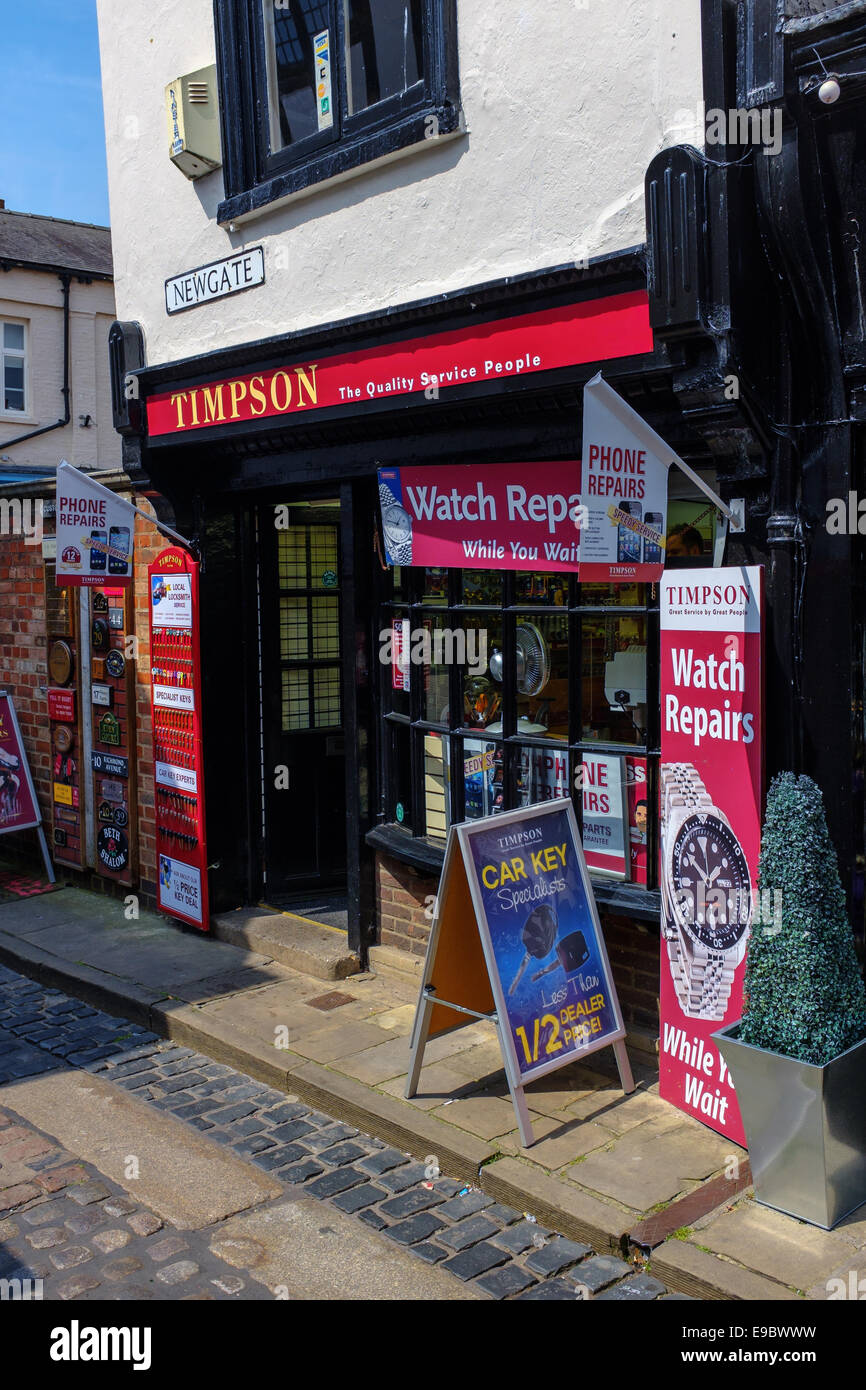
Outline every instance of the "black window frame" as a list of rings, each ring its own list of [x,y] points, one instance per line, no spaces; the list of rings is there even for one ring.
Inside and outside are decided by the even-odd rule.
[[[461,130],[457,44],[456,0],[422,0],[424,73],[421,81],[405,92],[386,99],[351,117],[346,110],[346,87],[343,72],[345,21],[342,0],[328,0],[333,16],[339,67],[334,74],[334,136],[306,138],[297,151],[289,148],[272,155],[268,153],[268,112],[264,89],[266,74],[263,24],[260,0],[214,0],[214,13],[225,195],[216,212],[221,225],[413,146],[429,145],[431,129],[440,137]]]
[[[584,598],[585,589],[575,576],[567,576],[567,603],[564,607],[518,598],[515,571],[502,571],[502,603],[472,604],[463,603],[463,579],[471,570],[446,569],[446,599],[441,605],[423,602],[423,568],[403,568],[404,595],[391,594],[381,602],[377,632],[386,629],[396,617],[408,617],[413,630],[436,615],[456,622],[475,613],[501,617],[505,664],[513,668],[515,626],[521,617],[566,614],[569,627],[569,737],[558,744],[569,763],[569,791],[581,830],[583,821],[582,797],[574,795],[575,765],[581,753],[606,752],[643,758],[646,762],[648,815],[647,884],[627,879],[604,879],[613,888],[644,895],[657,889],[658,827],[658,777],[661,729],[660,690],[660,615],[658,585],[644,584],[644,604],[592,604]],[[647,623],[647,726],[643,741],[625,744],[584,738],[580,731],[583,706],[581,659],[583,621],[601,616],[641,616]],[[411,680],[408,715],[391,709],[391,667],[380,665],[379,705],[385,730],[382,753],[382,824],[396,826],[393,812],[398,798],[398,777],[389,730],[404,729],[409,735],[411,803],[401,829],[410,842],[444,850],[444,839],[426,834],[423,735],[430,733],[450,743],[447,771],[452,824],[465,820],[464,760],[461,751],[463,740],[485,738],[483,731],[452,721],[450,726],[423,718],[419,680]],[[517,696],[512,681],[503,687],[503,723],[515,732],[490,737],[503,748],[506,810],[518,805],[517,775],[521,750],[527,746],[550,749],[551,739],[517,732]],[[450,709],[463,709],[463,667],[453,663],[449,670]]]

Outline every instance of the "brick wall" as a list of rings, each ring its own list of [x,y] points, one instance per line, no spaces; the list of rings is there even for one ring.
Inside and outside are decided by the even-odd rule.
[[[45,636],[45,597],[41,545],[27,545],[23,536],[5,535],[0,538],[0,687],[11,693],[43,817],[50,826],[52,805],[51,754],[46,701],[39,688],[47,683],[47,656]],[[0,837],[0,853],[25,860],[40,860],[35,832],[27,831]]]
[[[40,688],[51,683],[48,676],[44,565],[40,545],[26,545],[23,537],[0,534],[0,686],[12,693],[51,849],[52,797],[50,730],[46,697]],[[144,905],[156,906],[156,852],[154,807],[153,756],[150,707],[151,668],[149,634],[147,566],[170,543],[143,517],[135,521],[134,631],[136,639],[135,688],[137,797],[138,891]],[[0,837],[0,855],[25,863],[42,863],[33,831]],[[86,869],[79,874],[71,865],[56,863],[58,875],[69,874],[73,882],[123,896],[129,891]],[[132,500],[145,511],[153,512],[147,499],[137,496]],[[54,522],[45,517],[45,535],[51,535]]]
[[[393,946],[421,956],[425,955],[432,917],[432,901],[438,889],[438,879],[424,874],[394,859],[378,854],[376,859],[377,915],[378,932],[380,944]],[[425,915],[425,909],[430,909],[430,915]]]
[[[657,1033],[659,1024],[659,935],[654,927],[620,916],[601,914],[604,936],[625,1022]],[[421,955],[425,955],[431,919],[425,913],[437,891],[439,879],[422,874],[394,859],[378,854],[376,860],[377,920],[380,943]]]

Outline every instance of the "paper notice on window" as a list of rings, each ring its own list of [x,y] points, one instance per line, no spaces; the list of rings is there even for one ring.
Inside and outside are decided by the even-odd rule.
[[[324,30],[314,36],[315,87],[318,125],[319,132],[333,127],[333,111],[329,30]]]

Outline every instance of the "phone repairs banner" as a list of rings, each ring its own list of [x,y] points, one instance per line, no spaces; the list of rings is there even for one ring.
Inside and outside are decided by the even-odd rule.
[[[104,586],[108,581],[117,586],[128,586],[132,581],[135,508],[94,479],[62,460],[57,471],[56,534],[56,582],[58,586]]]
[[[655,453],[651,447],[652,431],[640,435],[611,408],[616,395],[599,375],[584,387],[583,445],[582,460],[583,485],[580,499],[585,509],[580,540],[580,577],[583,582],[657,582],[662,576],[664,565],[669,462]]]
[[[711,1034],[740,1017],[747,948],[751,930],[773,930],[769,912],[759,909],[757,878],[763,804],[763,567],[668,570],[660,587],[661,653],[660,881],[662,905],[660,1004],[660,1096],[738,1144],[746,1143],[733,1085]]]

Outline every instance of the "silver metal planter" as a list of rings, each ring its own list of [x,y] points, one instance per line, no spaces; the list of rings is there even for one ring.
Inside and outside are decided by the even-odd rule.
[[[740,1020],[712,1034],[733,1079],[745,1129],[757,1199],[763,1204],[828,1230],[866,1201],[866,1038],[821,1067],[743,1043],[739,1038]]]

